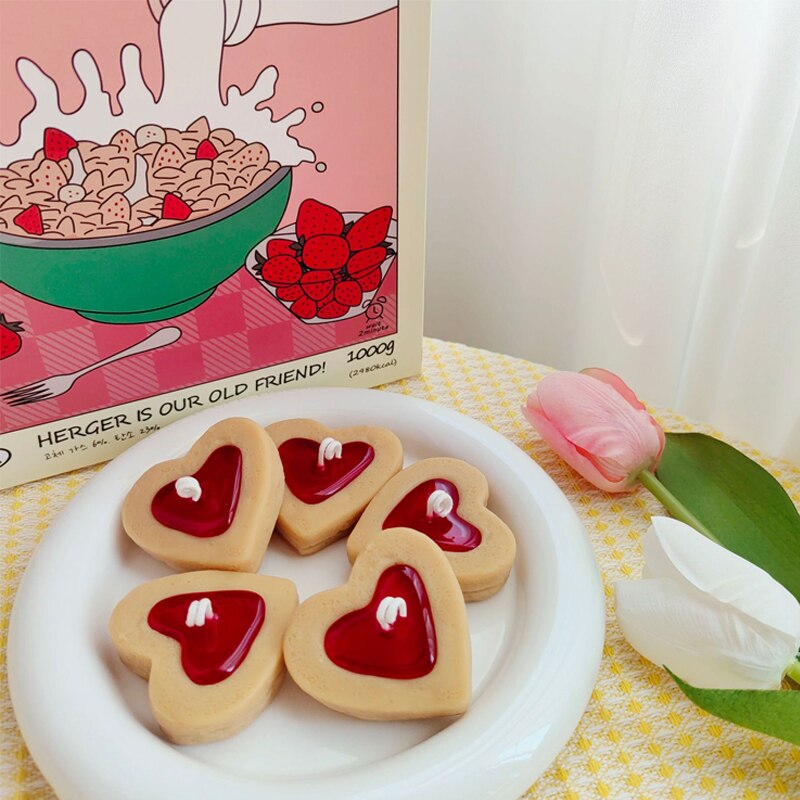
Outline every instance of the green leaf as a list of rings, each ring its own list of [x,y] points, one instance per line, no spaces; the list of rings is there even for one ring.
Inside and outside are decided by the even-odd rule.
[[[667,670],[678,686],[691,701],[713,715],[742,726],[779,738],[796,745],[800,746],[800,691],[785,690],[779,691],[703,689],[694,687],[686,683],[669,670]]]
[[[656,475],[667,488],[714,536],[723,546],[762,568],[800,599],[800,514],[783,488],[767,471],[739,451],[724,442],[700,433],[667,433],[666,446]]]

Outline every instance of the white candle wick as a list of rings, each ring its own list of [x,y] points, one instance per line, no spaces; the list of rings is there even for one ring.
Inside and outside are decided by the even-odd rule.
[[[203,627],[207,619],[212,619],[214,614],[210,598],[204,597],[198,600],[193,600],[190,604],[187,613],[185,623],[187,627]]]
[[[447,517],[452,511],[454,506],[452,497],[444,490],[437,489],[432,492],[428,498],[427,505],[427,514],[428,518],[436,517]]]
[[[325,437],[319,445],[317,464],[319,468],[324,467],[325,462],[334,458],[341,459],[342,455],[342,443],[331,437]]]
[[[198,502],[202,495],[202,489],[198,480],[192,476],[182,476],[177,479],[175,483],[175,489],[178,495],[183,498],[189,498],[194,502]]]
[[[395,623],[398,617],[407,618],[407,605],[405,599],[401,597],[386,596],[380,602],[376,612],[376,618],[381,628],[385,631],[389,631]]]

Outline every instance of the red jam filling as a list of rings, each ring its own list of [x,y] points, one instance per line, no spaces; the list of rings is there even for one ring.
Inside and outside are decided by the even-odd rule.
[[[321,503],[347,486],[367,468],[374,458],[374,448],[365,442],[343,442],[341,458],[326,459],[321,467],[318,463],[320,442],[304,438],[292,438],[282,443],[278,448],[284,471],[286,484],[293,495],[303,502],[309,504]]]
[[[437,647],[434,622],[425,586],[418,572],[408,565],[396,565],[384,571],[378,579],[373,597],[368,605],[345,615],[331,625],[325,635],[324,648],[331,661],[343,669],[360,674],[397,679],[412,679],[421,677],[431,672],[436,663]],[[382,600],[387,597],[402,598],[405,602],[406,616],[399,615],[386,631],[376,617]]]
[[[389,514],[384,521],[382,528],[406,527],[422,532],[434,541],[442,550],[450,552],[463,552],[473,550],[481,544],[482,537],[479,529],[458,515],[459,494],[455,485],[447,480],[438,478],[423,482],[408,493]],[[453,499],[453,509],[447,516],[428,515],[427,510],[428,499],[435,490],[445,491]]]
[[[193,683],[201,685],[214,685],[228,678],[244,661],[265,620],[265,603],[262,595],[246,590],[223,590],[219,591],[188,593],[165,598],[154,605],[148,614],[148,624],[154,630],[180,642],[182,668]],[[186,621],[191,602],[204,598],[210,599],[213,614],[203,625],[187,626]]]
[[[177,493],[174,481],[160,488],[152,500],[151,513],[164,526],[201,538],[217,536],[227,531],[234,519],[240,492],[242,473],[242,454],[237,446],[225,445],[213,451],[202,466],[193,476],[201,486],[202,494],[198,500],[181,496]]]

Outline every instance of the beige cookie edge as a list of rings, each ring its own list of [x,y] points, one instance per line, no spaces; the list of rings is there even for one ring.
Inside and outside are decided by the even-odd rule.
[[[360,425],[332,428],[316,420],[305,418],[296,418],[273,423],[265,428],[278,449],[285,440],[297,437],[308,438],[321,441],[329,435],[343,442],[365,441],[375,449],[375,458],[366,470],[354,480],[352,484],[320,504],[310,505],[299,501],[286,486],[277,522],[277,532],[302,556],[318,552],[348,534],[372,499],[386,483],[402,470],[404,454],[402,442],[391,430],[382,426]],[[360,496],[354,501],[354,490],[358,490]]]
[[[469,708],[472,693],[471,676],[472,670],[471,641],[464,600],[456,578],[441,550],[421,533],[407,529],[396,529],[397,536],[372,543],[357,560],[346,583],[308,598],[294,612],[284,639],[284,656],[288,672],[299,688],[327,707],[350,716],[370,720],[419,719],[461,715]],[[424,582],[434,616],[437,639],[437,662],[432,672],[421,678],[405,681],[352,673],[333,664],[324,652],[324,633],[333,622],[345,613],[368,604],[374,591],[375,580],[384,570],[398,563],[407,563],[419,572]],[[430,706],[429,692],[439,704],[434,710]],[[388,700],[380,701],[380,694],[389,692]]]
[[[283,495],[284,479],[281,461],[274,443],[259,424],[249,418],[231,417],[212,425],[194,443],[184,456],[155,464],[139,477],[127,494],[122,507],[122,524],[127,536],[150,555],[177,570],[192,571],[207,569],[220,569],[254,573],[260,567],[275,527]],[[191,474],[197,470],[215,448],[232,443],[242,451],[244,458],[242,480],[236,514],[230,528],[219,536],[202,538],[163,526],[149,512],[154,494],[177,474]]]
[[[283,636],[298,602],[296,586],[290,580],[257,574],[212,570],[205,570],[167,576],[140,585],[127,594],[114,608],[108,623],[109,635],[122,662],[141,677],[149,681],[148,694],[152,713],[168,740],[178,744],[196,744],[227,738],[250,724],[264,709],[275,695],[283,678]],[[221,589],[245,589],[256,592],[264,598],[267,614],[264,626],[255,639],[246,660],[228,679],[210,687],[195,685],[183,671],[179,643],[151,629],[147,623],[147,615],[154,604],[165,597],[196,591],[215,591]],[[223,713],[215,713],[212,703],[223,708]]]
[[[420,483],[436,477],[442,477],[453,480],[459,490],[459,509],[463,516],[481,529],[482,543],[476,550],[463,553],[443,552],[455,573],[467,602],[474,602],[490,598],[506,584],[516,557],[516,539],[507,524],[486,506],[489,496],[488,481],[482,472],[466,461],[448,457],[435,457],[418,461],[398,473],[377,493],[354,527],[347,540],[347,555],[352,564],[364,549],[382,532],[383,521],[399,500]]]

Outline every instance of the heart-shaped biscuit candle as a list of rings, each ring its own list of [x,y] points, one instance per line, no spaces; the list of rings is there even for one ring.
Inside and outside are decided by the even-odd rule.
[[[516,540],[507,525],[486,507],[489,495],[488,483],[481,472],[466,462],[451,458],[431,458],[413,464],[392,478],[371,501],[350,535],[347,544],[348,556],[352,563],[369,543],[386,535],[387,530],[402,527],[414,529],[425,535],[440,548],[447,558],[461,586],[465,600],[469,602],[485,599],[499,591],[507,579],[516,554]]]
[[[222,569],[253,572],[258,569],[273,531],[284,492],[283,471],[276,447],[262,428],[250,419],[231,418],[214,425],[196,442],[184,457],[156,464],[136,482],[125,499],[122,515],[123,527],[132,540],[153,556],[178,569]]]
[[[279,688],[284,672],[282,641],[290,618],[297,605],[297,592],[292,582],[281,578],[223,571],[201,571],[169,576],[141,585],[125,597],[113,611],[109,625],[110,634],[122,661],[134,672],[149,681],[149,699],[154,716],[169,740],[183,744],[206,742],[226,738],[249,724],[266,706]]]
[[[332,430],[315,420],[295,419],[274,423],[266,429],[278,449],[285,476],[286,488],[277,523],[278,531],[302,555],[315,553],[346,534],[380,488],[403,467],[403,448],[398,438],[389,429],[373,426],[357,426]]]
[[[310,597],[295,611],[284,639],[284,654],[288,671],[301,689],[328,707],[359,718],[384,720],[422,718],[462,714],[471,700],[471,648],[465,605],[459,586],[443,552],[430,539],[410,529],[398,529],[372,542],[356,560],[347,584]]]

